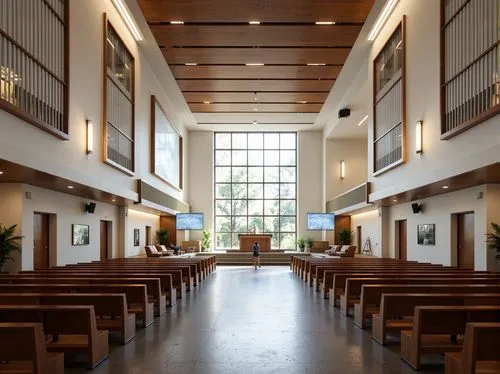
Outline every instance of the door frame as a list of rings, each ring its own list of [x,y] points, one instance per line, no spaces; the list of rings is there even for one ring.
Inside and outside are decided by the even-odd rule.
[[[99,226],[101,230],[101,223],[105,222],[106,226],[106,236],[107,240],[106,247],[106,259],[108,260],[113,258],[112,255],[112,251],[113,237],[112,239],[113,226],[112,228],[113,221],[107,220],[100,220]],[[100,241],[98,245],[101,245]],[[99,260],[100,258],[100,254],[99,256]],[[100,238],[100,233],[99,236]]]
[[[458,224],[459,226],[458,217],[460,215],[473,213],[475,218],[475,210],[469,211],[464,211],[452,213],[450,221],[451,223],[451,232],[450,265],[458,268],[459,264],[459,242],[458,237],[459,239]],[[475,252],[474,254],[474,267],[475,265]],[[474,231],[476,228],[474,224]]]
[[[357,249],[357,253],[362,253],[362,225],[361,227],[360,225],[356,227],[356,237]]]
[[[33,211],[33,219],[36,214],[49,216],[48,217],[48,268],[57,266],[57,214],[39,211]],[[35,262],[35,249],[33,246],[33,269]],[[33,241],[34,239],[34,226],[32,226],[33,232]]]
[[[402,259],[401,258],[400,235],[400,225],[402,221],[406,222],[406,261],[408,257],[408,220],[406,219],[402,219],[400,220],[396,220],[394,221],[395,233],[395,244],[394,242],[395,251],[394,258],[398,260]]]

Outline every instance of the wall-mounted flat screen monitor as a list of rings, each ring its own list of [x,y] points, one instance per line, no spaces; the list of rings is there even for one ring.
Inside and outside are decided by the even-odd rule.
[[[204,213],[178,213],[176,216],[176,230],[204,230]]]
[[[309,231],[324,230],[334,230],[335,224],[335,215],[332,213],[307,213],[307,226]]]

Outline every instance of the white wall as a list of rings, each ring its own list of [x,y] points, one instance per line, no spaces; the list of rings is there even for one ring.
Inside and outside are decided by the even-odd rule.
[[[366,182],[367,182],[368,167],[367,164],[367,139],[338,139],[332,140],[326,139],[326,173],[325,177],[326,181],[326,201],[330,200],[343,193]],[[340,163],[343,159],[346,164],[346,174],[344,179],[340,179]]]
[[[188,174],[190,182],[188,191],[190,198],[189,200],[192,212],[200,212],[204,213],[205,227],[212,232],[212,245],[214,245],[214,224],[213,220],[214,208],[214,194],[213,190],[214,180],[213,160],[214,154],[214,148],[213,141],[214,133],[210,131],[194,131],[189,133],[190,145],[190,151],[188,159]],[[190,240],[201,240],[201,231],[190,231]]]
[[[35,212],[56,215],[56,242],[51,245],[51,265],[59,265],[100,260],[100,220],[112,221],[112,256],[117,257],[119,251],[118,246],[119,235],[118,222],[118,207],[98,202],[94,214],[85,213],[84,207],[90,200],[85,199],[28,185],[22,185],[22,233],[24,237],[22,245],[22,270],[33,270],[33,216]],[[77,246],[72,246],[72,224],[84,224],[89,225],[89,232],[90,236],[89,245]],[[31,200],[25,197],[26,192],[31,192]]]
[[[423,204],[423,213],[413,215],[410,203],[397,205],[389,208],[390,214],[388,225],[388,232],[390,246],[389,257],[395,257],[395,221],[407,219],[407,260],[413,260],[448,265],[456,265],[456,258],[455,239],[453,234],[452,214],[470,212],[475,212],[475,270],[487,270],[487,256],[485,240],[487,211],[485,194],[486,186],[475,187],[441,195],[418,201]],[[436,242],[434,246],[417,244],[417,224],[435,224]],[[478,200],[477,196],[479,192],[483,192],[483,198]]]
[[[18,236],[23,235],[22,208],[22,192],[21,185],[17,184],[0,184],[0,224],[6,227],[9,227],[13,225],[17,225],[14,235]],[[0,271],[16,271],[21,268],[19,259],[21,258],[22,254],[16,252],[11,254],[11,257],[15,259],[6,263]],[[24,244],[25,240],[24,238],[20,244]]]
[[[497,116],[449,140],[440,141],[440,49],[439,45],[440,23],[440,2],[435,0],[401,0],[390,18],[373,44],[370,60],[374,59],[398,24],[402,20],[403,14],[407,15],[406,59],[407,91],[407,132],[408,158],[407,163],[377,177],[369,176],[373,189],[369,199],[374,200],[452,176],[496,162],[500,159],[500,134]],[[418,120],[423,120],[423,155],[417,155],[415,151],[415,125]],[[369,132],[368,165],[373,165],[372,149],[373,133],[373,112],[370,107]],[[369,82],[373,80],[373,71],[369,72]],[[367,101],[372,103],[372,97]],[[371,70],[373,64],[369,64]]]
[[[357,244],[357,227],[361,225],[361,248],[357,248],[361,253],[368,237],[370,238],[372,255],[378,257],[382,257],[381,236],[381,219],[379,216],[377,208],[371,210],[356,214],[351,215],[351,229],[354,235],[352,244]]]
[[[128,209],[128,219],[126,239],[126,257],[141,255],[145,254],[144,248],[146,244],[146,226],[151,226],[152,242],[154,244],[156,240],[156,232],[160,226],[160,216],[132,209]],[[134,246],[134,229],[139,229],[139,246]]]
[[[324,212],[325,207],[323,201],[323,187],[324,182],[323,173],[323,145],[322,132],[318,131],[311,131],[309,132],[303,131],[297,133],[298,147],[298,157],[297,162],[298,172],[297,183],[298,181],[297,192],[297,237],[309,236],[316,240],[322,240],[322,231],[307,231],[307,221],[306,216],[308,212]]]

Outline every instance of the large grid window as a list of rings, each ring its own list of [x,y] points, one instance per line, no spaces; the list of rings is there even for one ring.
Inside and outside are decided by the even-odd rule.
[[[216,249],[239,248],[238,234],[252,232],[256,229],[260,233],[272,233],[272,249],[296,249],[296,180],[297,176],[296,133],[260,133],[254,132],[246,133],[238,132],[236,133],[215,133],[215,217]]]
[[[447,139],[491,117],[500,111],[500,63],[499,52],[500,0],[442,0],[442,107],[442,138]]]
[[[375,94],[374,111],[375,115],[374,128],[374,173],[380,173],[400,164],[404,159],[405,130],[404,113],[405,72],[404,55],[404,19],[387,42],[374,61],[374,90]]]
[[[106,26],[105,33],[105,54],[106,58],[105,75],[105,87],[104,91],[105,107],[105,149],[106,153],[105,158],[106,162],[128,173],[134,173],[134,58],[109,22],[105,21]]]
[[[68,139],[68,0],[1,0],[0,5],[0,107],[33,124],[63,139]]]

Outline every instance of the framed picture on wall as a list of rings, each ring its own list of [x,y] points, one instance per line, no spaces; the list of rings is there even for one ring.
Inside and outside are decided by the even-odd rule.
[[[422,245],[435,245],[435,224],[419,224],[421,225],[417,225],[417,244]]]
[[[72,245],[75,246],[85,245],[89,245],[89,225],[77,224],[73,224],[72,227]]]
[[[140,238],[140,233],[139,229],[134,229],[134,246],[139,246]]]

